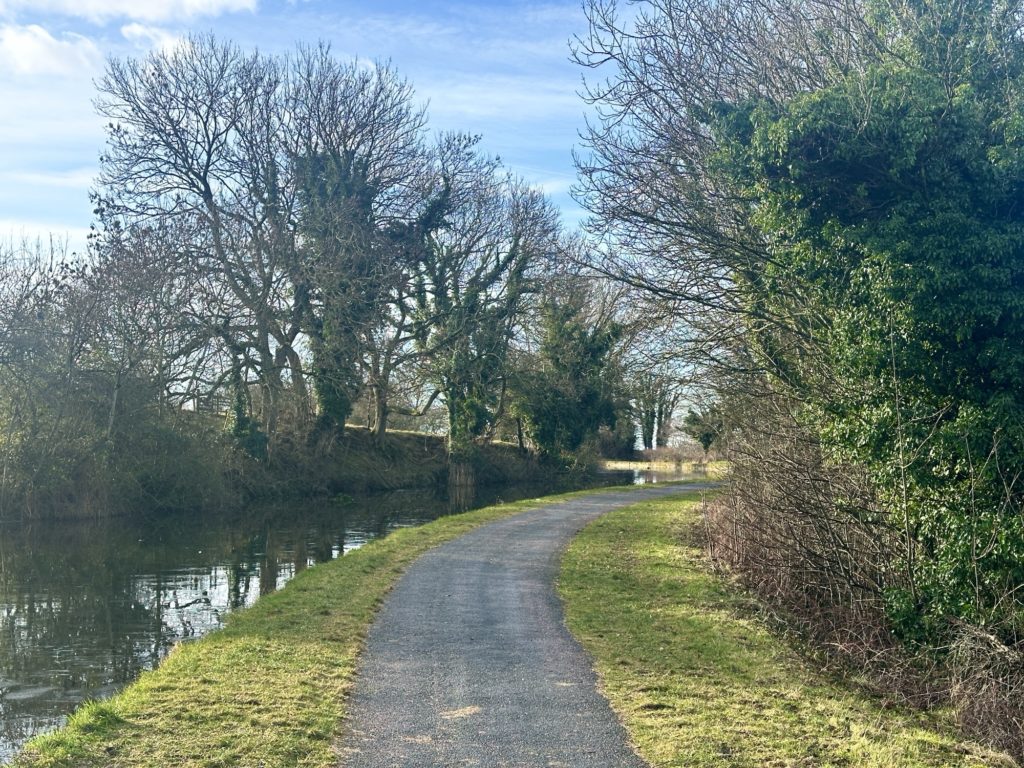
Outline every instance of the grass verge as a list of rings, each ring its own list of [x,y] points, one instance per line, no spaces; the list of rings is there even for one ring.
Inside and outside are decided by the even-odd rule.
[[[487,522],[540,505],[537,499],[491,507],[441,519],[423,526],[399,530],[335,561],[302,572],[278,592],[260,599],[252,608],[229,616],[226,627],[196,642],[179,645],[160,666],[111,699],[88,703],[73,714],[64,728],[32,740],[13,765],[36,768],[63,766],[158,767],[204,767],[251,766],[255,768],[333,766],[338,760],[335,743],[345,711],[344,701],[353,678],[356,658],[377,607],[408,565],[423,552]],[[542,499],[550,503],[589,493],[585,491]]]
[[[604,691],[625,724],[640,754],[654,766],[782,768],[791,766],[883,768],[1014,766],[1013,761],[957,739],[949,713],[905,711],[847,688],[814,672],[798,655],[756,618],[750,599],[708,569],[703,549],[699,496],[643,502],[614,512],[589,525],[573,542],[563,558],[560,587],[570,629],[594,657]]]

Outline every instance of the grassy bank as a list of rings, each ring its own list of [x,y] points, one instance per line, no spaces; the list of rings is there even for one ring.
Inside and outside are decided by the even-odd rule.
[[[294,450],[275,467],[276,474],[291,478],[304,476],[302,488],[319,487],[330,493],[346,492],[355,493],[444,485],[447,478],[448,451],[446,437],[413,432],[393,431],[378,439],[365,429],[348,425],[342,440],[327,453],[318,455],[307,450]],[[507,443],[492,442],[479,446],[473,460],[476,480],[481,485],[506,485],[535,481],[549,469],[540,466],[534,456],[518,451],[516,446]]]
[[[654,766],[748,766],[752,768],[794,766],[878,768],[1012,766],[1012,761],[957,740],[948,714],[909,712],[849,690],[817,674],[757,619],[751,602],[708,569],[700,542],[702,528],[697,497],[665,500],[640,504],[614,512],[587,527],[570,547],[563,561],[560,587],[570,628],[594,657],[606,694],[624,721],[640,753]]]
[[[304,441],[282,441],[266,461],[258,461],[235,454],[230,461],[233,484],[242,490],[241,497],[247,500],[281,499],[342,494],[356,494],[404,489],[444,487],[447,481],[448,451],[446,437],[414,432],[392,431],[378,438],[365,428],[349,425],[335,440],[324,445],[311,445]],[[479,486],[496,486],[555,480],[557,468],[541,465],[536,457],[508,443],[492,442],[477,447],[473,459],[474,475]]]
[[[335,745],[357,654],[377,606],[403,571],[418,555],[479,525],[538,505],[535,500],[497,506],[441,519],[421,527],[400,530],[339,559],[300,573],[281,591],[260,599],[252,609],[229,616],[226,628],[199,641],[178,646],[165,662],[114,698],[82,707],[62,730],[34,739],[15,766],[199,767],[254,766],[262,767],[333,766],[337,759]],[[544,503],[578,495],[544,498]]]

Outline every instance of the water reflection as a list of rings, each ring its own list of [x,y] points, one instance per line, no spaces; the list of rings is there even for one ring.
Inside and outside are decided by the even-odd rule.
[[[276,590],[302,569],[335,558],[395,528],[420,524],[450,511],[449,501],[419,490],[342,501],[260,508],[228,515],[185,515],[157,518],[32,523],[0,526],[0,764],[30,736],[57,726],[84,699],[107,696],[146,669],[154,667],[175,644],[217,629],[226,613],[251,604],[261,595]],[[498,494],[483,492],[474,501],[461,496],[453,501],[459,509],[493,503]],[[501,490],[503,500],[536,496],[551,490],[533,487]]]
[[[704,481],[708,479],[708,474],[706,468],[698,464],[678,464],[661,466],[650,468],[639,468],[632,470],[632,483],[638,485],[690,481]]]
[[[600,472],[609,483],[644,485],[649,484],[680,482],[703,482],[709,479],[707,465],[695,462],[675,462],[609,461]]]

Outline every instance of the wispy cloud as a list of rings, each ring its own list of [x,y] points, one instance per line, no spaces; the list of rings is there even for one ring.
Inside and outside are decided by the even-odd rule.
[[[256,11],[259,0],[0,0],[0,13],[9,16],[25,11],[85,19],[95,23],[103,23],[112,19],[125,19],[151,23],[157,23],[206,17],[213,17],[228,13],[243,11]]]
[[[536,4],[525,8],[522,14],[523,19],[529,23],[536,24],[541,24],[564,29],[571,29],[573,25],[578,24],[585,18],[581,3],[576,2],[560,3]]]
[[[0,172],[0,183],[14,183],[20,185],[26,184],[35,186],[66,189],[88,189],[97,175],[97,169],[90,166],[71,170],[47,172],[31,171],[13,171],[5,173]]]
[[[46,159],[70,161],[68,167],[75,168],[94,159],[104,140],[103,121],[93,110],[91,102],[94,93],[90,79],[97,70],[86,70],[60,77],[49,77],[43,81],[46,87],[42,87],[32,78],[0,77],[0,103],[18,105],[17,109],[0,110],[0,143],[5,149],[0,158],[0,165],[27,167],[27,163]]]
[[[0,248],[27,255],[38,252],[42,255],[51,254],[56,257],[66,257],[73,253],[84,254],[88,246],[88,237],[91,230],[87,227],[67,227],[53,222],[22,220],[0,219]]]
[[[435,117],[442,113],[450,113],[471,118],[497,118],[516,121],[541,120],[580,112],[580,102],[575,92],[564,83],[541,77],[532,78],[493,75],[489,76],[453,78],[424,83],[420,90],[432,100],[431,112]]]
[[[182,43],[182,37],[159,27],[146,25],[136,22],[121,26],[121,33],[124,38],[138,47],[146,49],[155,48],[166,51],[170,51]]]
[[[57,39],[41,26],[33,24],[25,26],[10,24],[0,27],[0,71],[20,75],[72,75],[97,68],[102,60],[102,55],[95,43],[82,35],[66,33]]]
[[[0,221],[0,233],[23,220],[35,231],[63,230],[48,223],[60,221],[79,234],[91,218],[87,193],[93,179],[92,167],[104,144],[103,120],[93,112],[93,80],[100,74],[104,57],[136,55],[147,50],[174,47],[190,32],[215,27],[218,35],[273,54],[291,51],[296,41],[328,40],[339,58],[360,56],[364,65],[375,60],[389,60],[416,88],[416,102],[430,101],[431,128],[483,134],[482,151],[501,156],[509,170],[549,193],[572,224],[583,215],[567,193],[574,175],[570,153],[587,109],[577,96],[581,72],[569,62],[568,40],[587,26],[578,0],[522,0],[492,3],[475,0],[125,0],[0,0],[0,103],[18,105],[0,114],[0,212],[8,222]]]

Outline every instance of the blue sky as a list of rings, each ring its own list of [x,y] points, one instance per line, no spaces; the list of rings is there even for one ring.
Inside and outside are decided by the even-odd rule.
[[[0,170],[0,240],[51,233],[69,237],[74,248],[81,247],[91,216],[87,194],[104,141],[102,123],[93,111],[94,81],[102,72],[107,56],[143,56],[155,46],[169,45],[190,31],[207,31],[265,51],[288,51],[298,42],[330,41],[337,56],[391,60],[428,104],[432,127],[482,133],[484,150],[501,156],[511,170],[545,189],[560,207],[570,227],[583,216],[567,192],[575,179],[571,153],[587,109],[577,95],[582,71],[569,61],[568,40],[586,27],[579,0],[540,2],[505,0],[487,3],[395,0],[0,0]]]

